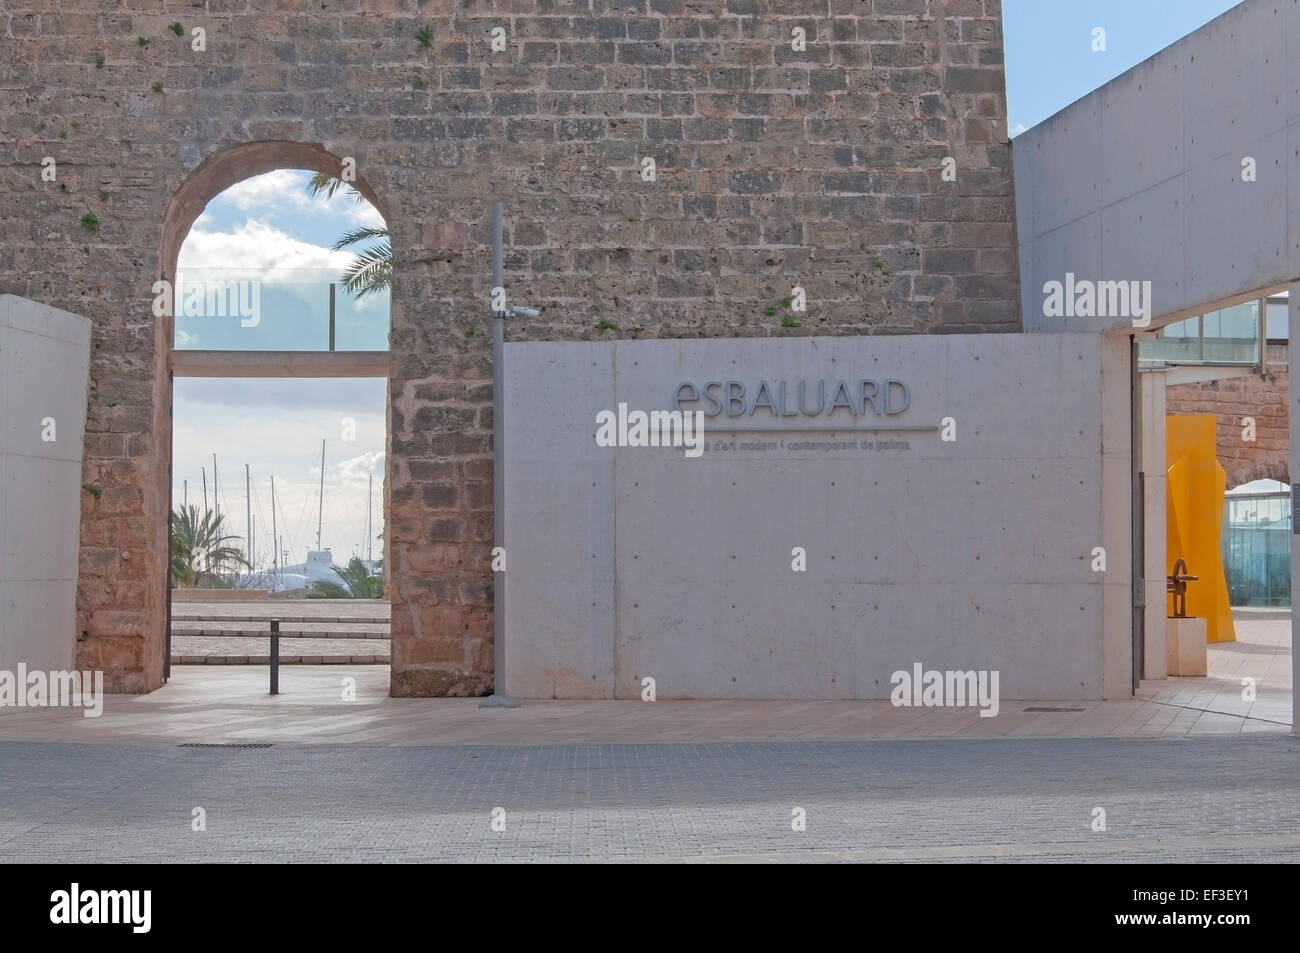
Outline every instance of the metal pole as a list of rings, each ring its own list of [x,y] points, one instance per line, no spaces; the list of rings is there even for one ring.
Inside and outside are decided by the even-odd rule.
[[[279,695],[278,681],[279,669],[279,647],[280,635],[279,631],[280,621],[273,618],[270,622],[271,631],[270,636],[270,695]]]
[[[317,551],[321,550],[321,537],[323,518],[323,486],[325,463],[325,446],[326,442],[323,438],[322,443],[321,466],[320,491],[318,514]]]
[[[279,541],[277,523],[274,478],[272,474],[271,479],[271,502],[273,526],[272,530],[273,560],[272,592],[278,591],[278,571],[280,558]]]
[[[250,571],[251,573],[253,560],[252,545],[251,495],[250,484],[250,474],[249,465],[245,464],[246,476],[246,556]]]
[[[332,353],[335,349],[336,325],[336,287],[334,283],[330,283],[329,288],[329,318],[328,341],[328,350]]]
[[[208,509],[207,485],[206,476],[206,471],[204,467],[201,467],[201,472],[203,480],[203,488],[204,512],[206,513]]]
[[[493,498],[494,550],[505,548],[504,519],[505,511],[504,488],[505,465],[504,442],[505,423],[504,412],[504,327],[506,314],[504,310],[492,313],[493,417]],[[505,693],[505,598],[504,573],[493,572],[494,677],[494,693],[480,704],[480,708],[493,707],[517,708],[520,704]],[[493,290],[504,287],[503,257],[504,253],[503,210],[500,201],[492,204]]]
[[[213,504],[216,517],[219,519],[221,514],[220,507],[217,462],[217,458],[215,453],[213,453],[214,472],[213,489]]]

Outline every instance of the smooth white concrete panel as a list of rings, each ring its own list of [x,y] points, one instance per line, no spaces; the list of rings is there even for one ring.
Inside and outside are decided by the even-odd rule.
[[[1146,228],[1152,222],[1162,222],[1182,233],[1185,208],[1184,178],[1179,176],[1117,201],[1102,210],[1101,243],[1102,265],[1100,272],[1114,280],[1151,281],[1152,313],[1177,311],[1186,306],[1188,282],[1182,256],[1169,256],[1167,249],[1151,241]]]
[[[997,668],[1004,697],[1098,698],[1103,692],[1102,622],[1108,605],[1130,641],[1127,534],[1128,502],[1103,526],[1103,501],[1128,487],[1127,438],[1104,447],[1103,406],[1128,425],[1126,351],[1094,335],[994,335],[507,344],[507,678],[509,691],[523,696],[638,697],[643,676],[656,678],[658,697],[888,698],[890,673],[918,662],[937,668]],[[623,402],[641,411],[669,408],[678,382],[736,379],[751,393],[759,380],[867,379],[904,378],[911,389],[911,405],[894,423],[935,428],[946,415],[957,420],[957,441],[943,442],[935,430],[905,433],[807,432],[825,420],[785,422],[786,432],[733,434],[714,420],[706,424],[706,441],[776,443],[775,449],[713,449],[693,460],[676,448],[595,448],[595,414]],[[788,444],[806,440],[853,440],[849,450],[791,449]],[[1110,585],[1091,569],[1092,546],[1108,547]],[[863,450],[862,440],[906,440],[908,449]],[[807,551],[807,572],[791,571],[793,547]],[[764,410],[726,426],[758,426]],[[613,554],[594,569],[583,564],[592,553]],[[1123,364],[1103,377],[1103,353]],[[1102,397],[1108,379],[1123,391]]]
[[[1098,210],[1046,234],[1034,247],[1027,270],[1021,274],[1025,330],[1067,333],[1091,332],[1097,319],[1077,316],[1046,316],[1044,284],[1050,281],[1066,282],[1067,273],[1075,275],[1075,280],[1099,281],[1105,274],[1102,253],[1102,215]]]
[[[1175,45],[1101,88],[1099,98],[1103,125],[1107,128],[1143,128],[1145,135],[1129,137],[1111,137],[1101,144],[1102,182],[1102,206],[1108,205],[1167,182],[1180,175],[1184,167],[1184,116],[1181,109],[1151,110],[1148,102],[1181,102],[1183,73],[1180,48]]]
[[[1162,679],[1167,677],[1165,652],[1167,495],[1166,472],[1166,376],[1164,372],[1155,371],[1142,374],[1142,451],[1145,499],[1144,558],[1144,590],[1146,607],[1144,614],[1144,678]]]
[[[1185,199],[1184,247],[1186,256],[1187,306],[1222,299],[1224,287],[1243,292],[1276,283],[1289,258],[1286,214],[1281,214],[1287,201],[1287,133],[1285,129],[1253,142],[1249,155],[1257,161],[1257,182],[1242,181],[1242,154],[1235,152],[1209,159],[1187,171],[1184,177]]]
[[[81,505],[81,466],[85,421],[91,322],[82,317],[11,295],[0,295],[0,669],[12,670],[20,661],[32,669],[70,669],[75,652],[75,594],[79,556],[79,524]],[[41,440],[42,418],[55,418],[55,441]]]
[[[6,322],[14,329],[55,339],[78,348],[88,349],[90,345],[90,321],[82,316],[53,307],[40,302],[12,295],[0,295],[0,322]]]
[[[1131,341],[1128,336],[1115,334],[1098,337],[1101,347],[1101,379],[1102,467],[1100,511],[1101,534],[1108,553],[1108,565],[1103,581],[1103,663],[1102,667],[1103,699],[1131,698],[1133,690],[1133,619],[1132,496],[1134,490],[1132,476],[1132,416]]]
[[[1101,207],[1104,145],[1102,133],[1103,106],[1098,98],[1075,110],[1067,117],[1043,130],[1027,147],[1033,160],[1031,183],[1034,217],[1031,231],[1035,235],[1053,231],[1087,215]],[[1022,138],[1018,137],[1015,145],[1020,146]]]
[[[1211,21],[1178,44],[1182,52],[1183,102],[1186,156],[1189,167],[1197,167],[1217,157],[1234,154],[1236,144],[1263,139],[1286,126],[1290,102],[1284,82],[1287,70],[1287,7],[1293,5],[1295,0],[1249,0],[1240,6]]]
[[[594,444],[595,418],[586,409],[607,404],[613,392],[613,355],[608,344],[574,345],[564,354],[509,346],[505,363],[506,394],[507,518],[504,535],[507,556],[506,647],[506,692],[523,697],[613,697],[614,646],[608,634],[614,615],[614,457]],[[529,558],[517,546],[518,540],[542,549]],[[532,610],[540,603],[549,607],[543,614]],[[521,559],[529,571],[520,572]]]
[[[1286,108],[1286,115],[1288,122],[1293,124],[1300,119],[1300,56],[1295,55],[1295,40],[1289,40],[1286,61],[1286,78],[1283,88],[1283,97]],[[1288,4],[1283,4],[1283,10],[1285,19],[1284,36],[1290,38],[1300,37],[1300,1],[1293,0]]]
[[[1292,183],[1300,184],[1300,120],[1295,120],[1288,129],[1287,158],[1286,180],[1290,189]],[[1300,261],[1300,201],[1290,203],[1288,209],[1287,226],[1289,238],[1289,253],[1292,260]],[[1297,61],[1300,61],[1300,56],[1296,56]],[[1300,101],[1300,94],[1296,97]]]
[[[80,513],[79,498],[80,472],[64,461],[10,454],[6,457],[5,518],[7,532],[0,544],[0,557],[4,578],[10,581],[32,581],[76,578]]]
[[[0,615],[4,620],[0,633],[0,670],[14,672],[19,663],[25,663],[29,670],[66,671],[73,668],[75,649],[75,600],[76,582],[71,580],[0,582]]]
[[[78,462],[82,458],[86,391],[85,386],[76,386],[77,377],[84,379],[89,360],[89,351],[56,338],[12,327],[9,331],[9,345],[0,356],[0,387],[5,393],[7,435],[5,444],[8,453]],[[53,419],[54,441],[43,440],[43,420]]]
[[[1300,120],[1300,72],[1293,49],[1300,21],[1296,0],[1248,0],[1015,139],[1013,148],[1025,329],[1043,331],[1117,330],[1131,325],[1131,316],[1097,317],[1068,325],[1042,320],[1040,292],[1044,281],[1059,280],[1066,270],[1085,275],[1095,264],[1090,247],[1081,247],[1075,231],[1088,214],[1105,214],[1103,241],[1121,243],[1119,251],[1104,254],[1104,274],[1086,276],[1103,280],[1152,280],[1157,326],[1184,312],[1283,284],[1300,274],[1300,189],[1296,189],[1295,129]],[[1174,181],[1183,190],[1183,215],[1165,214]],[[1257,182],[1241,182],[1241,161],[1247,155],[1257,160]],[[1080,163],[1098,155],[1100,189]]]

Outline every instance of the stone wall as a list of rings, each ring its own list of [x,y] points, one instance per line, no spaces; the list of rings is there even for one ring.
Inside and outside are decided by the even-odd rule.
[[[1203,383],[1172,386],[1166,389],[1166,409],[1168,414],[1212,413],[1217,416],[1217,456],[1226,473],[1229,488],[1254,480],[1267,478],[1289,483],[1288,354],[1286,345],[1269,345],[1267,377],[1250,376]],[[1255,441],[1243,440],[1244,420],[1247,416],[1255,421]]]
[[[172,272],[179,243],[206,201],[237,178],[283,166],[337,171],[340,157],[355,158],[359,185],[388,218],[396,254],[392,310],[386,564],[392,574],[393,694],[475,694],[491,688],[491,447],[488,202],[506,203],[510,297],[543,308],[541,318],[512,324],[512,339],[661,338],[1012,331],[1020,328],[998,0],[315,0],[210,0],[200,6],[144,0],[109,9],[99,0],[8,0],[0,14],[0,289],[91,317],[94,325],[84,484],[78,612],[78,665],[105,670],[110,689],[147,692],[162,683],[170,461],[169,325],[151,314],[153,281]],[[807,313],[787,312],[793,285],[807,289]],[[504,27],[508,48],[491,52],[489,30]],[[790,48],[794,28],[807,30],[807,50]],[[656,181],[643,180],[641,159],[657,161]],[[58,163],[55,182],[41,179],[46,156]],[[206,50],[193,49],[192,29],[205,30]],[[944,157],[954,158],[955,182],[943,178]]]

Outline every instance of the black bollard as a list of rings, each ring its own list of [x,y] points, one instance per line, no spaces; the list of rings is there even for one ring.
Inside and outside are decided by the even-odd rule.
[[[280,623],[278,619],[273,619],[269,622],[271,627],[270,642],[270,695],[279,695],[278,684],[279,654],[279,629]]]

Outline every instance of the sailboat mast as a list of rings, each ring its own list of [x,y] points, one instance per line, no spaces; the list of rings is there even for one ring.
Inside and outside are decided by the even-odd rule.
[[[249,465],[245,463],[246,479],[246,557],[251,572],[253,562],[252,539],[251,500],[250,489],[250,472]]]
[[[317,551],[321,550],[321,535],[323,519],[323,489],[325,462],[325,447],[326,441],[322,439],[321,465],[320,478],[320,493],[318,513]]]
[[[271,496],[272,520],[273,524],[272,531],[272,542],[274,551],[273,558],[273,583],[272,590],[276,592],[276,587],[278,583],[278,572],[280,555],[278,541],[278,533],[276,511],[276,504],[274,480],[273,474],[271,477]]]

